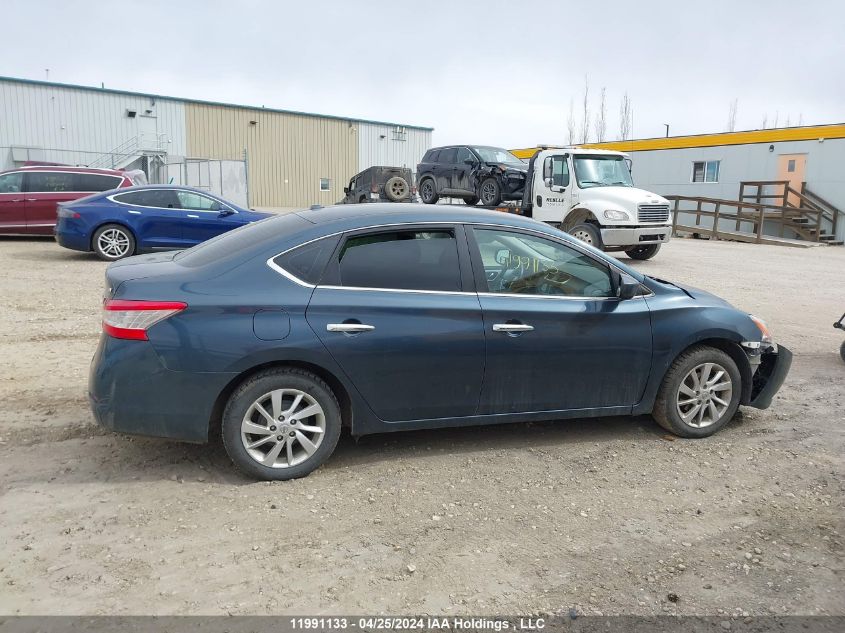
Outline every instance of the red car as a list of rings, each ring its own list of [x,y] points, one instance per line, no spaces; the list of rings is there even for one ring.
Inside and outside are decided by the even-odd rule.
[[[52,235],[57,221],[57,203],[71,201],[98,192],[141,184],[134,182],[130,173],[116,170],[73,167],[69,166],[49,166],[40,165],[22,167],[0,173],[0,235]]]

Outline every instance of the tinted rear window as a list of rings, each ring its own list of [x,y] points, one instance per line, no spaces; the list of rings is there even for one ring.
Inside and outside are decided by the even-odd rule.
[[[27,184],[27,191],[35,193],[60,192],[75,191],[74,186],[74,174],[69,172],[26,172]]]
[[[100,174],[85,174],[79,173],[73,175],[73,181],[74,191],[85,192],[98,192],[105,191],[119,187],[123,177]]]
[[[441,150],[440,155],[438,162],[443,163],[447,163],[451,164],[456,162],[456,155],[457,151],[456,148],[449,148],[447,149]]]
[[[425,156],[422,162],[437,162],[441,150],[429,150]]]
[[[239,260],[272,246],[274,242],[278,242],[286,235],[297,232],[314,225],[295,213],[270,218],[250,224],[220,235],[177,254],[174,258],[179,264],[189,267],[198,267],[229,260]],[[238,261],[234,264],[242,263]]]

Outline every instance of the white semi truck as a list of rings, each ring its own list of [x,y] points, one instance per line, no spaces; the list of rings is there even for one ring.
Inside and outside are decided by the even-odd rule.
[[[668,200],[656,194],[634,187],[627,155],[622,152],[574,147],[554,148],[542,147],[530,160],[525,189],[520,212],[537,220],[553,224],[581,240],[605,251],[625,251],[630,258],[643,260],[652,258],[671,236],[670,206]]]

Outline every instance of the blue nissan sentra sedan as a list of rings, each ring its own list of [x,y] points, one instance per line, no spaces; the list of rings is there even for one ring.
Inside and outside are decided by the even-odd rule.
[[[259,221],[180,252],[143,255],[113,263],[107,268],[102,335],[90,370],[90,402],[97,422],[115,431],[206,443],[217,428],[233,463],[252,477],[278,481],[306,475],[332,455],[343,425],[355,436],[397,430],[650,413],[661,426],[682,437],[701,438],[712,434],[730,422],[740,405],[767,408],[790,368],[791,352],[773,342],[765,323],[706,292],[649,277],[543,223],[503,213],[416,205],[367,204],[315,209]]]
[[[56,240],[61,246],[75,250],[95,252],[102,260],[113,261],[141,252],[187,248],[240,226],[266,218],[271,215],[245,209],[210,193],[189,187],[169,185],[151,185],[110,190],[58,205],[57,211],[58,219],[55,230]]]

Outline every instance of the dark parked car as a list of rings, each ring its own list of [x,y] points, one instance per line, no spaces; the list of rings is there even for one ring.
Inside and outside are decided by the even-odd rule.
[[[108,266],[102,335],[90,370],[89,396],[98,423],[117,431],[205,443],[220,424],[226,450],[238,467],[257,479],[288,479],[306,475],[329,457],[345,424],[354,436],[390,431],[565,418],[652,414],[659,424],[682,437],[707,437],[729,422],[741,404],[766,409],[790,368],[791,352],[774,344],[764,323],[706,292],[647,277],[558,230],[526,218],[492,211],[385,204],[329,207],[279,216],[228,233],[183,252],[141,255]]]
[[[497,206],[504,200],[521,200],[526,181],[528,166],[508,151],[500,148],[481,146],[455,146],[429,149],[417,168],[417,186],[423,203],[435,204],[441,196],[461,198],[469,205],[481,204],[487,206]]]
[[[55,229],[57,242],[63,247],[81,251],[94,251],[101,259],[112,261],[142,252],[158,250],[183,249],[249,223],[268,218],[270,214],[249,211],[207,192],[187,187],[166,185],[149,185],[129,189],[109,191],[58,205],[58,223]]]
[[[115,170],[39,165],[18,168],[0,173],[0,235],[52,235],[57,220],[56,211],[59,203],[75,200],[88,195],[92,192],[100,192],[117,188],[129,187],[135,184],[131,173]]]
[[[348,186],[344,188],[345,197],[340,203],[395,202],[412,202],[417,190],[413,185],[413,176],[411,170],[407,168],[380,166],[375,166],[364,170],[351,179]]]

